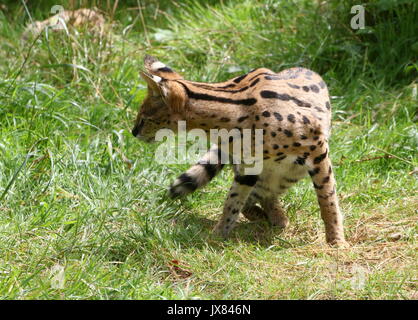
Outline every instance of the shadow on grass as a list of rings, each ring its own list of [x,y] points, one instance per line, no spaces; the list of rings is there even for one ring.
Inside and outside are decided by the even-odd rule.
[[[228,246],[238,243],[244,243],[251,244],[266,248],[271,246],[279,241],[281,248],[286,249],[295,245],[279,237],[285,229],[277,227],[273,227],[266,221],[259,221],[251,222],[241,219],[236,224],[228,238],[224,239],[214,234],[213,230],[217,222],[204,217],[191,214],[193,215],[184,215],[177,219],[175,232],[180,231],[181,237],[175,237],[175,241],[185,248],[197,248],[205,246],[209,246],[215,249],[222,249]]]
[[[241,244],[267,249],[274,245],[276,251],[296,247],[301,244],[281,238],[284,230],[278,227],[272,227],[267,220],[251,222],[241,216],[228,238],[224,239],[214,234],[213,230],[221,213],[214,219],[209,219],[197,211],[193,204],[184,199],[179,202],[168,203],[166,209],[175,209],[176,214],[161,215],[159,218],[155,218],[154,213],[140,217],[137,222],[127,224],[115,232],[109,232],[104,242],[100,243],[96,251],[104,260],[123,262],[129,260],[144,263],[148,262],[152,265],[160,264],[180,248],[182,251],[193,250],[204,251],[208,249],[221,253],[226,249],[233,249]],[[153,217],[145,223],[143,219],[147,220]],[[162,198],[162,202],[167,201]]]
[[[283,230],[279,228],[270,226],[267,221],[250,222],[244,221],[238,222],[228,238],[224,239],[218,236],[214,235],[212,231],[217,221],[193,214],[185,214],[176,217],[167,222],[172,226],[164,230],[152,231],[145,233],[140,228],[134,227],[131,231],[116,237],[109,237],[107,242],[100,245],[102,249],[96,248],[96,253],[102,256],[102,259],[108,261],[126,262],[127,260],[140,262],[147,265],[146,261],[153,265],[167,262],[169,256],[179,248],[186,251],[189,249],[203,251],[209,247],[212,250],[220,253],[227,248],[236,247],[241,243],[252,245],[266,249],[275,244],[275,250],[281,250],[297,246],[279,237]],[[163,232],[163,240],[158,234]]]

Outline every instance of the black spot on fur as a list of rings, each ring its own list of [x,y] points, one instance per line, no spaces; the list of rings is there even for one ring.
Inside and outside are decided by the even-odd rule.
[[[310,85],[310,90],[316,93],[320,92],[319,91],[319,88],[315,85]]]
[[[265,76],[265,79],[268,80],[283,80],[283,78],[278,76],[272,75],[269,75]]]
[[[288,118],[288,121],[292,122],[290,123],[295,123],[296,121],[296,119],[294,115],[293,114],[289,114],[287,118]]]
[[[304,124],[310,124],[310,120],[305,116],[303,116],[302,119]]]
[[[243,116],[238,118],[238,122],[242,122],[248,118],[250,116]]]
[[[300,89],[300,86],[294,84],[288,83],[287,83],[289,87],[296,89]]]
[[[265,117],[270,117],[271,116],[270,112],[266,111],[265,111],[261,114]]]
[[[286,136],[288,137],[292,137],[293,135],[294,134],[290,131],[286,129],[283,131]]]
[[[324,160],[327,155],[328,150],[327,149],[324,153],[319,156],[315,158],[314,159],[313,163],[316,164],[317,164]]]
[[[301,107],[304,106],[304,103],[300,100],[296,98],[292,98],[292,101],[295,103],[297,103],[295,104]]]
[[[284,156],[281,156],[275,159],[275,161],[280,161],[285,159],[286,157],[286,155],[282,155]]]
[[[288,101],[292,98],[287,94],[280,94],[273,91],[265,90],[264,90],[260,92],[261,97],[266,98],[273,98],[285,101]]]
[[[277,120],[282,121],[283,119],[283,118],[280,113],[276,112],[273,113],[273,114]]]
[[[236,176],[235,177],[235,181],[239,183],[240,184],[242,184],[250,186],[254,186],[258,179],[258,176],[256,175],[238,175]]]
[[[295,161],[296,164],[303,165],[305,164],[306,159],[302,157],[297,157],[297,159]]]
[[[318,167],[314,168],[313,170],[309,170],[308,172],[310,176],[313,176],[319,173],[320,172],[320,168]]]

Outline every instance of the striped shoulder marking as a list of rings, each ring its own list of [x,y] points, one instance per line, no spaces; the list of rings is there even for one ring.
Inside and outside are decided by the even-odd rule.
[[[262,98],[273,99],[278,99],[284,101],[291,101],[298,105],[300,107],[311,108],[311,104],[306,102],[304,102],[295,97],[291,96],[288,94],[281,94],[273,91],[267,90],[263,90],[259,93]]]
[[[254,105],[257,101],[258,100],[254,98],[240,99],[234,99],[212,95],[204,93],[196,92],[192,91],[185,83],[178,81],[177,82],[179,83],[183,86],[189,98],[197,100],[215,101],[216,102],[227,103],[241,105],[248,105],[246,106]]]
[[[238,84],[248,76],[253,76],[247,81],[250,81],[262,74],[272,74],[272,72],[267,72],[265,71],[269,69],[262,68],[258,68],[252,70],[246,74],[240,76],[233,79],[232,80],[233,82]]]
[[[243,92],[249,88],[249,86],[246,86],[239,89],[232,89],[228,90],[223,88],[216,87],[212,87],[204,84],[191,83],[192,86],[207,90],[218,92],[235,93]]]

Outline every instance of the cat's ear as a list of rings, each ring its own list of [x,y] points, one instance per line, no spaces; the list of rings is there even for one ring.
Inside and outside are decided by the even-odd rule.
[[[183,79],[180,75],[154,57],[153,57],[149,55],[145,55],[144,60],[144,64],[145,70],[149,73],[160,77],[164,79],[170,80],[174,80]]]
[[[150,95],[155,96],[164,96],[166,95],[161,82],[162,82],[162,78],[158,76],[154,75],[141,71],[140,70],[140,75],[142,79],[146,81]]]
[[[178,82],[174,81],[167,80],[155,75],[150,74],[141,71],[140,74],[143,79],[147,82],[149,94],[155,97],[161,97],[164,102],[170,109],[172,111],[178,114],[184,114],[185,110],[185,105],[188,97],[185,92],[183,87]]]

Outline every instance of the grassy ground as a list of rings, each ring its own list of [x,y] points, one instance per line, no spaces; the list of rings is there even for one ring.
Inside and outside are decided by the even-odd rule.
[[[28,3],[28,9],[11,1],[0,10],[0,199],[0,299],[325,299],[416,299],[418,286],[416,153],[418,134],[416,123],[417,89],[417,68],[416,5],[412,2],[368,2],[365,31],[355,32],[349,28],[351,3],[299,1],[211,1],[209,6],[196,3],[180,6],[173,2],[143,1],[143,8],[138,11],[136,1],[127,1],[124,7],[101,6],[115,25],[101,41],[89,34],[50,34],[35,41],[23,42],[20,37],[30,12],[33,19],[43,19],[49,16],[48,1]],[[135,140],[130,133],[137,108],[145,93],[144,83],[139,80],[138,73],[145,52],[154,54],[192,80],[221,81],[263,65],[278,71],[297,64],[322,73],[330,88],[333,107],[332,154],[350,250],[331,249],[325,244],[323,225],[311,183],[307,180],[295,187],[284,199],[290,219],[290,227],[282,232],[262,223],[250,223],[242,219],[229,240],[223,242],[211,235],[211,229],[219,216],[232,175],[227,169],[207,187],[183,200],[170,201],[165,193],[169,182],[188,166],[155,164],[153,157],[155,147]]]

